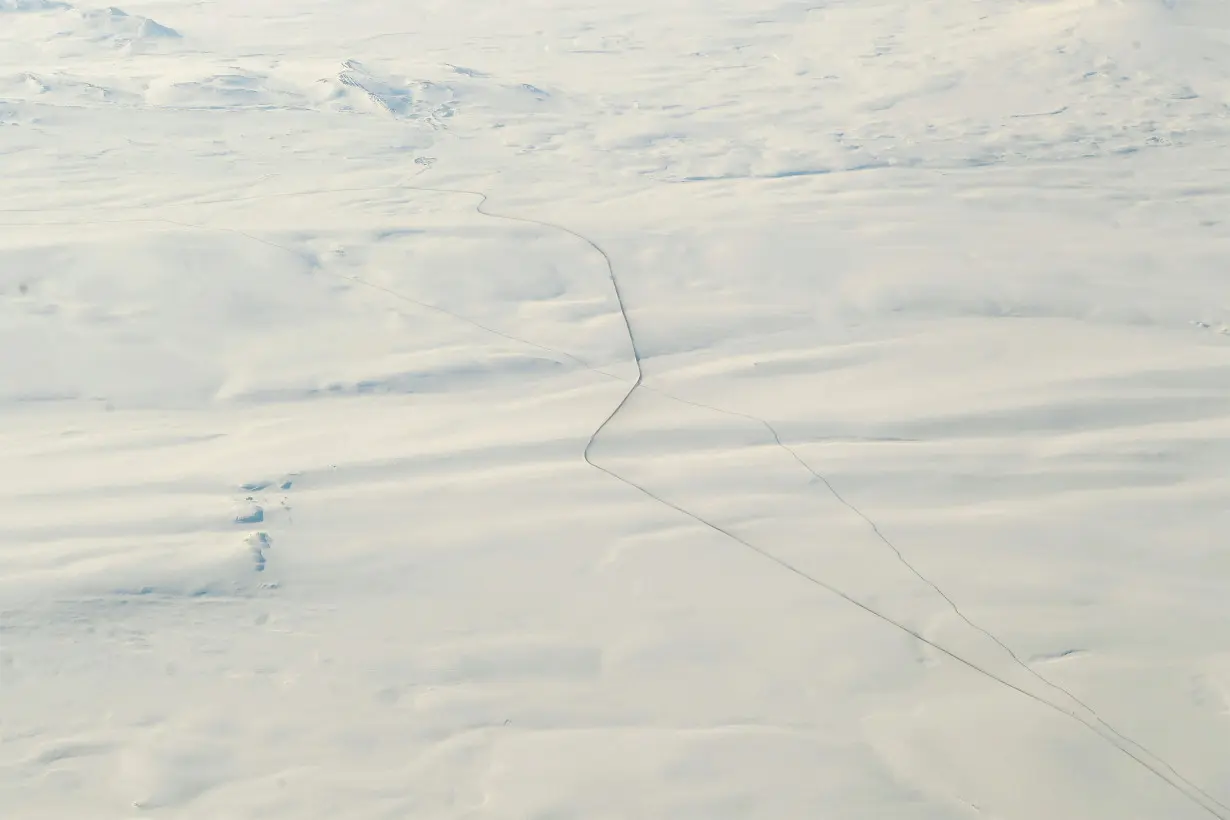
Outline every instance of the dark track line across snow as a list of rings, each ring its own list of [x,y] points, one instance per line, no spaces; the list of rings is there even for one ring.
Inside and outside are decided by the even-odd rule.
[[[612,257],[598,242],[569,227],[543,220],[497,213],[485,209],[489,196],[481,191],[404,184],[338,189],[349,192],[391,190],[412,190],[477,198],[476,213],[492,219],[531,225],[571,235],[602,257],[629,342],[637,376],[615,406],[587,439],[582,455],[587,464],[662,506],[669,508],[771,562],[795,576],[844,601],[989,680],[1073,720],[1134,761],[1211,816],[1223,820],[1230,820],[1230,808],[1177,771],[1172,765],[1104,720],[1092,707],[1065,688],[1033,669],[999,638],[969,618],[949,595],[917,569],[869,516],[839,493],[831,482],[785,443],[772,423],[760,417],[675,396],[646,384],[642,358],[626,301]],[[961,620],[999,646],[1026,673],[1084,710],[1087,717],[1032,692],[963,657],[823,580],[713,521],[608,468],[593,458],[592,449],[601,436],[616,420],[636,392],[643,389],[687,405],[754,422],[764,427],[775,443],[823,485],[836,501],[860,518],[909,571],[938,594]],[[592,372],[621,381],[627,380],[594,366],[574,354],[490,327],[467,317],[355,276],[329,274],[455,319],[505,339],[563,357]],[[4,226],[63,224],[161,223],[196,229],[225,231],[296,254],[291,248],[237,229],[213,227],[162,218],[0,223]],[[338,192],[331,189],[236,197],[245,200],[284,198]],[[413,176],[412,180],[427,171],[426,167]]]

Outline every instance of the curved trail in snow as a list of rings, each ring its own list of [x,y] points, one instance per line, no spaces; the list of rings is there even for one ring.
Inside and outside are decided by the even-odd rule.
[[[1217,800],[1157,755],[1113,727],[1084,701],[1029,666],[999,638],[967,617],[953,599],[909,562],[901,551],[867,515],[841,495],[827,478],[809,465],[794,449],[785,444],[776,429],[764,418],[684,399],[644,385],[645,375],[639,345],[611,255],[598,242],[573,229],[548,221],[496,213],[485,209],[489,197],[484,192],[419,186],[406,186],[415,190],[477,197],[476,212],[489,218],[537,226],[574,236],[602,257],[624,326],[636,368],[636,378],[626,392],[588,438],[582,456],[589,465],[656,502],[733,541],[813,585],[841,599],[890,626],[910,636],[978,674],[1074,720],[1154,775],[1217,820],[1230,820],[1230,814],[1222,814],[1214,806],[1230,813],[1230,807]],[[776,444],[825,486],[834,499],[857,516],[911,573],[937,593],[963,622],[998,645],[1026,673],[1054,691],[1062,694],[1089,714],[1089,719],[1006,680],[985,668],[949,650],[889,616],[724,527],[595,461],[591,452],[599,437],[615,420],[637,391],[643,388],[689,405],[759,423],[768,431]],[[576,356],[522,339],[516,340],[566,356],[595,372],[611,375],[590,366]],[[517,338],[498,331],[493,331],[506,338]],[[1174,781],[1160,769],[1170,772]]]
[[[486,211],[488,195],[477,190],[407,185],[277,193],[242,197],[246,200],[271,199],[347,191],[410,190],[477,198],[475,212],[488,218],[534,226],[570,235],[601,256],[624,324],[637,374],[627,391],[588,438],[582,456],[590,466],[654,501],[725,537],[818,588],[846,602],[891,627],[911,637],[979,675],[1075,721],[1142,767],[1209,815],[1220,820],[1230,820],[1230,807],[1213,797],[1151,750],[1116,729],[1080,698],[1029,666],[1003,641],[968,617],[948,594],[916,568],[868,515],[840,494],[831,482],[784,442],[775,427],[764,418],[675,396],[645,383],[645,375],[637,339],[611,255],[598,243],[578,231],[547,221]],[[593,446],[639,390],[645,390],[683,404],[763,425],[775,444],[824,486],[834,499],[863,521],[906,569],[934,591],[962,621],[1000,647],[1017,667],[1045,686],[1063,696],[1085,713],[1066,708],[1033,692],[948,649],[875,608],[715,522],[602,465],[592,457]],[[321,271],[328,275],[364,286],[411,304],[445,315],[505,339],[565,358],[596,374],[626,383],[626,379],[594,366],[572,353],[506,332],[359,277]],[[157,223],[228,232],[296,255],[296,250],[239,229],[197,224],[162,218],[0,223],[4,226]]]

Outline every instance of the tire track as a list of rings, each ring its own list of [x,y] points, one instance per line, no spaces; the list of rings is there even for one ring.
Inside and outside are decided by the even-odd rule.
[[[833,483],[785,443],[773,424],[761,417],[682,398],[645,384],[644,362],[612,257],[598,242],[573,229],[549,221],[497,213],[485,209],[490,197],[482,191],[403,184],[399,186],[337,189],[349,192],[387,190],[412,190],[449,195],[469,196],[476,199],[475,212],[488,218],[534,226],[566,234],[583,243],[602,257],[628,339],[637,375],[625,393],[588,438],[582,454],[587,464],[649,499],[738,544],[806,582],[850,604],[870,616],[929,647],[975,673],[1076,722],[1159,779],[1212,817],[1230,820],[1230,807],[1213,797],[1149,749],[1116,729],[1080,698],[1032,668],[994,634],[969,618],[952,598],[914,566],[869,516],[839,493]],[[762,425],[779,448],[822,484],[836,501],[864,522],[876,538],[894,553],[899,563],[939,595],[958,618],[1001,648],[1020,669],[1085,712],[1086,716],[1036,694],[946,648],[886,614],[700,514],[696,513],[594,460],[592,450],[600,437],[614,422],[637,391],[642,389],[681,403]],[[323,271],[327,275],[359,284],[416,306],[459,320],[493,335],[568,359],[591,372],[623,382],[627,380],[594,366],[574,354],[490,327],[467,317],[360,278]],[[297,255],[296,250],[238,229],[195,224],[162,218],[25,223],[3,223],[11,226],[158,223],[196,229],[228,232]],[[241,197],[246,200],[281,198],[336,192],[325,190]],[[409,178],[414,179],[429,170],[424,168]]]
[[[1196,785],[1159,756],[1114,728],[1084,701],[1029,666],[1001,640],[966,616],[955,601],[907,560],[899,548],[886,537],[874,521],[840,494],[829,479],[810,466],[794,449],[785,444],[777,430],[764,418],[684,399],[646,386],[643,360],[612,256],[597,241],[575,230],[549,221],[494,213],[485,209],[489,195],[476,191],[418,186],[407,186],[419,190],[477,197],[476,212],[490,218],[537,226],[571,235],[601,256],[626,330],[636,370],[635,381],[590,436],[583,451],[583,459],[592,467],[658,503],[731,540],[815,586],[843,600],[884,623],[912,637],[972,671],[1081,724],[1210,815],[1221,820],[1230,820],[1230,815],[1219,813],[1215,807],[1230,813],[1230,808]],[[912,574],[936,592],[962,621],[998,645],[1027,674],[1068,699],[1089,714],[1088,718],[1031,692],[962,657],[885,614],[724,527],[593,460],[592,450],[598,439],[642,388],[683,403],[761,424],[769,432],[775,443],[825,486],[834,499],[858,517]],[[552,350],[594,371],[607,375],[570,354]],[[521,340],[540,349],[544,346]],[[1175,779],[1167,776],[1162,769],[1171,773]]]

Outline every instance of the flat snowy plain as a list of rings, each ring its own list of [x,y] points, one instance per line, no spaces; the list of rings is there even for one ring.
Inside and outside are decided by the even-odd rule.
[[[0,0],[0,815],[9,818],[680,820],[831,818],[835,820],[1230,819],[1230,5],[1222,0],[716,0],[132,1],[119,9],[67,0]]]

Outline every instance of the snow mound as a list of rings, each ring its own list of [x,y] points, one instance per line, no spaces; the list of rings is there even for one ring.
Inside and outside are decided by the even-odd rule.
[[[175,30],[149,18],[138,15],[131,15],[119,8],[111,7],[106,9],[76,11],[85,25],[85,29],[92,39],[113,41],[118,45],[129,45],[151,41],[180,39],[181,35]]]
[[[524,113],[541,110],[557,100],[552,93],[532,84],[523,82],[502,82],[481,70],[448,64],[417,68],[413,76],[400,75],[388,69],[382,70],[354,60],[345,60],[336,75],[318,80],[311,96],[316,105],[339,111],[374,113],[421,124],[434,129],[443,129],[462,109],[497,115]]]
[[[1056,0],[1039,4],[997,0],[957,8],[942,17],[926,7],[845,4],[817,6],[788,30],[792,45],[760,57],[787,77],[794,94],[760,111],[763,119],[797,126],[753,137],[742,121],[711,108],[685,120],[674,116],[675,99],[654,115],[671,118],[671,126],[623,136],[609,147],[669,171],[659,174],[668,180],[771,179],[898,167],[958,168],[1113,157],[1192,144],[1222,136],[1230,51],[1225,32],[1230,23],[1230,5],[1202,0]],[[737,60],[737,49],[703,56],[687,81],[703,82],[707,68]],[[831,127],[818,136],[806,128],[820,99]],[[634,119],[619,111],[626,124],[648,116],[644,102],[637,102]]]
[[[241,65],[218,66],[212,73],[161,74],[151,79],[145,91],[145,103],[159,108],[234,109],[311,109],[344,114],[364,114],[416,124],[435,131],[446,128],[462,110],[504,118],[547,110],[559,102],[554,94],[530,83],[502,82],[481,71],[448,65],[419,68],[412,74],[376,69],[348,59],[337,72],[322,78],[319,65],[286,65],[253,67]]]
[[[419,121],[432,127],[443,127],[444,121],[454,116],[458,103],[457,95],[454,89],[445,84],[422,80],[399,79],[379,74],[357,61],[347,60],[335,77],[319,81],[328,89],[324,100],[337,103],[339,107],[386,113],[396,118]]]
[[[67,9],[71,9],[71,5],[53,0],[0,0],[0,13],[15,12],[34,12]]]
[[[140,100],[137,94],[97,81],[88,81],[71,75],[58,73],[48,74],[29,72],[22,72],[14,74],[0,74],[0,93],[7,99],[17,101],[36,101],[70,105],[83,105],[93,103],[132,103]]]
[[[161,45],[179,40],[181,36],[176,30],[145,16],[131,14],[119,8],[84,9],[56,0],[0,0],[0,13],[10,16],[0,28],[0,42],[5,42],[4,54],[11,67],[25,67],[27,58],[37,60],[50,55],[60,58],[89,58],[97,54],[98,46],[134,53],[156,50]]]
[[[158,78],[151,83],[145,94],[146,102],[155,106],[173,108],[237,109],[304,107],[307,99],[299,90],[265,74],[236,68],[225,72],[206,76],[180,79]]]

